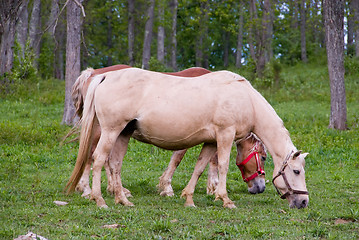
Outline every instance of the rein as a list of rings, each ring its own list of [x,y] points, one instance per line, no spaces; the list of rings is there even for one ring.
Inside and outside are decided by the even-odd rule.
[[[243,177],[244,182],[247,182],[255,178],[260,175],[265,175],[265,172],[261,167],[259,159],[259,153],[256,151],[254,151],[250,153],[245,160],[238,164],[236,164],[240,170],[242,174],[242,179]],[[244,165],[250,161],[253,157],[254,156],[256,161],[257,167],[257,171],[249,177],[245,178],[244,171]]]
[[[291,153],[287,155],[287,156],[281,168],[278,172],[276,176],[272,179],[272,182],[278,194],[281,195],[280,198],[284,199],[288,196],[290,195],[297,194],[309,195],[309,193],[308,191],[296,190],[292,189],[287,179],[286,175],[284,171],[285,169],[288,165],[288,161],[293,152],[292,150]],[[286,193],[282,194],[274,183],[275,179],[276,179],[280,176],[282,176],[286,186],[288,189],[288,191]]]

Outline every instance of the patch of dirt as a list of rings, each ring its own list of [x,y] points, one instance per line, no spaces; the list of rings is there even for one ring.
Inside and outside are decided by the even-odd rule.
[[[103,225],[102,228],[106,228],[110,229],[121,228],[119,227],[124,228],[127,226],[124,225],[116,224],[113,224],[109,225]]]
[[[353,219],[346,219],[338,218],[340,219],[336,219],[334,223],[336,225],[342,224],[346,224],[351,222],[355,222],[354,221]]]

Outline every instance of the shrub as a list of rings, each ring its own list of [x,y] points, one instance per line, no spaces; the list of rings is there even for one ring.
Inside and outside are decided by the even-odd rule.
[[[346,56],[344,60],[345,74],[348,75],[353,74],[357,74],[359,71],[359,58],[357,57],[350,57]]]

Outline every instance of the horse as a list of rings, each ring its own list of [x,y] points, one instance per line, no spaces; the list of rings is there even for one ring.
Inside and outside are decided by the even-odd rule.
[[[307,153],[303,153],[295,147],[283,122],[263,96],[242,76],[228,71],[219,71],[192,78],[172,76],[135,68],[130,68],[121,70],[109,72],[96,76],[90,85],[85,99],[81,130],[79,152],[74,169],[66,186],[69,193],[74,190],[82,174],[90,152],[93,126],[98,122],[101,128],[101,137],[94,152],[93,179],[91,197],[99,207],[107,207],[101,193],[101,170],[110,153],[116,151],[119,157],[115,162],[111,158],[109,163],[115,171],[115,202],[125,205],[133,205],[124,194],[121,179],[122,160],[127,150],[129,140],[132,135],[136,131],[140,140],[168,150],[178,150],[188,148],[203,143],[202,151],[209,152],[217,151],[218,161],[219,182],[215,193],[216,199],[223,200],[223,206],[227,208],[235,208],[235,204],[229,199],[226,187],[226,177],[228,170],[230,152],[233,142],[242,139],[251,132],[255,133],[263,142],[272,156],[274,164],[273,183],[281,197],[287,199],[291,208],[306,208],[310,199],[306,187],[304,166]],[[192,191],[193,185],[188,189]]]
[[[266,157],[265,147],[258,138],[251,134],[247,139],[237,144],[237,148],[242,150],[238,151],[237,162],[241,162],[241,159],[246,159],[248,163],[241,168],[240,168],[242,176],[248,187],[248,191],[253,194],[261,193],[265,190],[264,171],[264,161],[260,161],[259,159],[265,159]],[[82,118],[83,104],[87,91],[88,87],[94,76],[107,72],[129,68],[131,66],[120,64],[112,66],[98,69],[89,68],[82,72],[76,81],[73,88],[72,95],[76,110],[77,115]],[[160,182],[157,186],[160,191],[160,196],[173,196],[174,194],[171,184],[172,177],[176,168],[181,161],[187,149],[174,151],[169,165],[160,178]],[[218,171],[216,155],[210,158],[207,185],[207,194],[211,195],[214,194],[218,181]],[[89,185],[89,179],[92,161],[92,157],[90,155],[90,160],[88,161],[81,178],[76,188],[76,191],[83,192],[82,197],[88,197],[92,191]],[[187,77],[191,77],[200,76],[211,72],[206,69],[198,67],[194,67],[177,72],[162,73],[164,74]],[[111,181],[112,177],[110,173],[111,172],[106,161],[105,166],[108,182],[107,190],[111,193],[114,193],[114,186]],[[99,126],[97,124],[94,131],[95,133],[91,152],[93,152],[96,146],[100,136]],[[243,153],[248,153],[248,155],[253,152],[257,155],[252,155],[251,158],[244,158]],[[127,197],[131,196],[130,190],[123,188]],[[246,174],[247,176],[251,176],[251,179],[247,180]],[[250,163],[256,161],[255,165]]]

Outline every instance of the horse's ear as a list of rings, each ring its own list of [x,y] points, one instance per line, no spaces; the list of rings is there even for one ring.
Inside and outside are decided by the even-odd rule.
[[[303,158],[304,158],[308,155],[310,154],[308,153],[303,153],[302,156],[303,154]]]
[[[297,158],[301,153],[303,151],[300,150],[296,152],[295,152],[293,156],[293,160]]]

